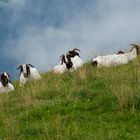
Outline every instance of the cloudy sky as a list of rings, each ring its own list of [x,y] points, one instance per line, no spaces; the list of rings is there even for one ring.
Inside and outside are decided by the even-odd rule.
[[[90,60],[94,56],[101,54],[113,53],[120,49],[128,51],[130,48],[129,43],[140,42],[140,0],[0,0],[0,72],[8,71],[14,80],[18,77],[18,72],[16,69],[20,64],[25,63],[30,63],[36,66],[41,72],[50,70],[51,68],[59,62],[59,57],[70,49],[75,48],[79,48],[81,51],[81,56],[84,61]]]

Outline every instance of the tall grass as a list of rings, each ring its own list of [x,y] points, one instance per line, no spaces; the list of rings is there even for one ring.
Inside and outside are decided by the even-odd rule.
[[[23,88],[19,87],[19,81],[14,81],[15,91],[8,94],[0,94],[0,139],[5,140],[57,140],[78,140],[94,140],[123,139],[140,139],[140,127],[138,123],[140,120],[140,75],[139,58],[137,60],[126,65],[108,68],[93,68],[90,63],[85,64],[84,67],[72,73],[65,73],[61,75],[54,74],[50,72],[42,74],[42,80],[35,82],[27,83]]]

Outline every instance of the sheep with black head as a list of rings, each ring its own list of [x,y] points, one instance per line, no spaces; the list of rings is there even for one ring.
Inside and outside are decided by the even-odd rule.
[[[71,71],[76,70],[78,68],[83,66],[83,62],[78,52],[77,51],[81,52],[80,51],[80,50],[76,48],[70,51],[68,51],[68,53],[66,55],[66,61],[67,59],[66,64],[67,68]]]
[[[115,66],[119,65],[126,64],[130,61],[134,60],[135,59],[137,55],[137,51],[135,47],[134,47],[131,52],[126,53],[122,54],[114,54],[110,55],[100,56],[97,57],[92,60],[92,64],[93,66],[102,67],[106,67]]]
[[[23,86],[27,81],[36,80],[42,79],[41,78],[41,76],[38,71],[33,65],[29,64],[23,64],[21,65],[16,69],[20,70],[20,86]]]
[[[64,54],[60,56],[60,63],[53,68],[53,72],[56,73],[61,74],[65,72],[66,70],[67,72],[66,63],[65,55]]]
[[[7,93],[14,90],[14,86],[12,85],[10,81],[10,77],[8,73],[7,72],[3,72],[2,74],[1,72],[0,79],[0,93]]]
[[[64,54],[60,57],[61,59],[60,64],[55,66],[53,69],[53,72],[56,73],[62,74],[63,73],[67,71],[71,71],[75,70],[79,67],[83,66],[83,63],[81,58],[80,57],[79,53],[77,51],[81,52],[80,51],[80,50],[76,48],[72,50],[69,50],[67,54],[65,56]]]

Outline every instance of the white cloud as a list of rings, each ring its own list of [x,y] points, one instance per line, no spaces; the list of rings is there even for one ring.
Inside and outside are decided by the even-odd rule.
[[[87,10],[81,11],[76,11],[72,19],[70,19],[61,26],[55,27],[51,25],[42,26],[38,23],[35,25],[25,25],[21,30],[20,35],[17,39],[8,41],[6,46],[10,46],[15,42],[13,46],[8,48],[8,52],[5,50],[8,54],[10,49],[12,59],[18,60],[19,63],[31,63],[37,66],[44,71],[49,69],[57,63],[60,55],[64,53],[69,49],[77,47],[82,51],[81,55],[84,60],[89,59],[94,56],[101,53],[107,54],[108,53],[113,53],[120,49],[129,50],[129,44],[135,42],[140,42],[140,26],[139,28],[140,22],[140,2],[137,0],[132,1],[130,0],[123,0],[125,1],[120,0],[116,1],[117,0],[101,0],[96,3],[91,3],[94,5],[88,5]],[[13,4],[19,4],[21,0],[11,0]],[[66,9],[63,11],[63,6],[60,11],[64,13]],[[95,8],[92,7],[96,4]],[[70,10],[66,12],[71,12]]]

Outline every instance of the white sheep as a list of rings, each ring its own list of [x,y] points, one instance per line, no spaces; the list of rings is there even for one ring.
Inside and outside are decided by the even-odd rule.
[[[71,71],[76,70],[78,70],[76,69],[83,66],[83,62],[78,52],[76,52],[77,49],[80,53],[80,50],[76,48],[70,51],[66,54],[66,64],[67,68]]]
[[[130,60],[131,61],[136,58],[137,54],[136,48],[133,48],[133,50],[131,52],[123,54],[116,54],[103,56],[99,56],[93,59],[92,62],[93,66],[97,66],[100,67],[104,66],[106,67],[119,65],[123,64],[127,64]]]
[[[34,80],[38,80],[42,78],[41,77],[38,71],[35,67],[30,64],[24,64],[20,65],[17,69],[20,69],[20,86],[22,86],[28,81]]]
[[[0,93],[7,93],[14,90],[14,86],[10,83],[10,77],[8,73],[7,72],[3,72],[0,76]]]
[[[76,57],[71,58],[71,60],[73,64],[70,70],[73,71],[74,70],[78,70],[76,69],[83,66],[83,62],[81,58],[78,56],[74,56]]]
[[[59,58],[61,58],[61,60],[58,66],[57,64],[53,69],[53,72],[56,73],[61,74],[65,72],[66,71],[67,71],[66,65],[65,62],[65,55],[63,55]]]
[[[83,66],[83,62],[81,58],[80,57],[78,52],[76,52],[76,50],[80,51],[79,49],[75,48],[75,49],[68,51],[68,52],[65,56],[64,53],[61,57],[61,60],[59,64],[60,65],[58,65],[53,68],[53,72],[56,73],[62,74],[63,73],[67,71],[71,71],[75,70],[80,67]]]

